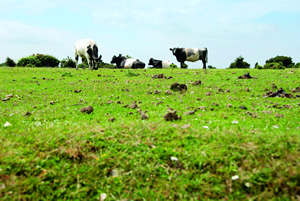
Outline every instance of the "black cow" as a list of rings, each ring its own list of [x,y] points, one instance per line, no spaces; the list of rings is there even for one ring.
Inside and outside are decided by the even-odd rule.
[[[127,58],[123,56],[120,53],[118,57],[114,56],[113,57],[111,61],[111,63],[116,63],[118,69],[119,68],[131,68],[135,69],[140,68],[145,68],[145,63],[142,62],[137,59]]]
[[[172,63],[173,62],[171,62],[168,60],[165,61],[153,59],[154,58],[150,58],[148,65],[152,65],[154,69],[155,68],[169,68]]]
[[[208,52],[207,48],[170,48],[170,49],[175,57],[176,56],[177,61],[180,62],[182,69],[184,66],[184,62],[187,61],[194,62],[200,60],[202,60],[203,64],[203,69],[206,69],[206,64],[208,61]]]

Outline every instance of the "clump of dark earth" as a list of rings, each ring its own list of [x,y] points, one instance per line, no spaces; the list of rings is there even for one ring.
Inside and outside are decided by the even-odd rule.
[[[114,117],[112,117],[108,119],[109,122],[113,122],[117,119]]]
[[[174,79],[172,78],[174,77],[170,76],[166,79]]]
[[[266,93],[265,96],[270,97],[281,97],[291,98],[295,97],[291,94],[286,93],[282,88],[281,86],[278,91],[273,92],[271,91]]]
[[[84,107],[81,109],[81,113],[85,113],[89,114],[93,112],[94,110],[92,106],[86,106],[88,107]]]
[[[184,112],[184,116],[191,115],[195,114],[195,110],[191,110],[193,111],[189,111],[185,113]],[[196,111],[197,111],[197,110],[196,109]]]
[[[159,94],[163,91],[159,90],[156,90],[155,89],[154,94]]]
[[[56,103],[54,101],[50,101],[50,104],[53,105]]]
[[[171,90],[176,91],[180,91],[187,90],[187,88],[186,84],[180,84],[176,82],[172,84],[170,88]]]
[[[247,107],[246,107],[242,105],[243,106],[239,106],[239,108],[243,110],[247,110]]]
[[[80,93],[82,91],[80,90],[74,90],[75,93]]]
[[[251,77],[249,73],[247,73],[243,75],[238,77],[238,79],[256,79],[258,78],[252,77]]]
[[[167,77],[163,75],[165,74],[159,74],[157,75],[152,76],[152,79],[164,79]]]
[[[172,92],[170,90],[166,90],[165,93],[167,95],[172,95]]]
[[[31,111],[30,113],[29,111],[25,113],[24,116],[30,116],[31,115]]]
[[[179,116],[175,113],[177,112],[172,112],[174,113],[166,113],[168,114],[164,115],[164,119],[167,121],[171,121],[178,120],[180,119],[181,121],[181,116]]]
[[[196,81],[192,84],[195,85],[201,85],[201,81],[199,80],[197,81]]]
[[[204,95],[208,96],[213,95],[211,94],[213,93],[209,92]]]

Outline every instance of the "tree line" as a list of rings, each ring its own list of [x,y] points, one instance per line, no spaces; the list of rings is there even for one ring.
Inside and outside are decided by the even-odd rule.
[[[76,66],[75,60],[68,56],[69,57],[59,60],[53,56],[49,55],[39,54],[34,54],[29,56],[22,58],[16,62],[12,58],[7,57],[5,62],[0,65],[1,66],[16,67],[48,67],[75,68]],[[259,65],[256,61],[254,68],[257,69],[275,69],[296,68],[300,68],[300,63],[294,63],[291,57],[285,56],[276,56],[276,57],[268,59],[263,66]],[[250,64],[246,62],[242,56],[239,56],[230,64],[229,69],[250,69]],[[114,68],[115,66],[111,64],[102,61],[98,63],[98,68]],[[217,68],[211,65],[208,65],[208,69],[215,69]],[[88,66],[87,61],[83,60],[86,67]],[[82,64],[78,64],[79,68],[82,68]]]

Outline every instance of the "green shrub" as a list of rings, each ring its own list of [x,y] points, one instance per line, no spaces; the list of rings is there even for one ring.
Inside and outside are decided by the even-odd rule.
[[[29,64],[33,65],[36,67],[55,67],[59,65],[60,61],[56,58],[52,56],[48,55],[39,54],[35,55],[33,53],[33,55],[26,57],[21,58],[17,63],[17,66],[24,67],[25,67]]]
[[[294,68],[295,64],[294,63],[292,63],[290,64],[285,68]]]
[[[217,68],[211,65],[208,65],[208,69],[217,69]]]
[[[4,64],[5,66],[14,67],[16,66],[16,64],[14,60],[8,57],[7,56],[5,63]]]
[[[245,69],[250,68],[250,64],[244,61],[244,58],[242,56],[238,56],[240,57],[236,58],[236,60],[230,64],[229,68],[232,69],[237,68],[241,69]]]
[[[39,58],[40,57],[38,57],[42,64],[42,66],[47,67],[58,67],[58,66],[60,62],[58,59],[50,55],[43,55],[43,56]]]
[[[293,67],[296,68],[300,68],[300,63],[298,63]]]
[[[285,69],[285,67],[282,63],[282,62],[277,63],[275,62],[271,63],[266,63],[263,67],[263,69]]]
[[[60,63],[60,66],[63,68],[67,68],[67,67],[71,68],[75,68],[76,67],[76,63],[71,57],[67,56],[67,58],[62,59]]]
[[[264,68],[262,66],[258,64],[258,66],[257,64],[255,68],[260,70]]]
[[[29,64],[34,66],[37,67],[42,67],[42,63],[36,56],[32,55],[33,56],[24,57],[20,59],[17,63],[17,66],[21,67],[25,67]]]
[[[276,56],[276,57],[268,59],[267,61],[266,59],[266,63],[277,63],[282,62],[282,65],[287,68],[290,64],[293,64],[292,59],[291,57],[285,56]]]

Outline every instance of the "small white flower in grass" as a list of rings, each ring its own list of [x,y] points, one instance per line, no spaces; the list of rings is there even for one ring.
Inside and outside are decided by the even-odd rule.
[[[104,201],[107,197],[107,194],[105,193],[101,193],[100,196],[100,201]]]
[[[238,175],[234,175],[233,177],[232,175],[232,180],[238,180],[239,178],[239,176]]]
[[[249,182],[248,182],[244,184],[246,185],[245,186],[248,188],[252,187],[251,186]]]
[[[13,116],[13,114],[11,114],[8,116]]]
[[[233,124],[237,124],[240,123],[236,120],[233,120],[232,122]]]
[[[4,127],[8,127],[12,125],[8,122],[7,121],[4,125]]]
[[[278,129],[280,127],[276,125],[272,127]]]
[[[207,126],[203,126],[203,128],[209,129],[209,127]]]
[[[172,155],[171,160],[173,161],[177,161],[179,159],[177,157],[173,157]]]
[[[194,94],[194,91],[191,91],[191,94]]]

